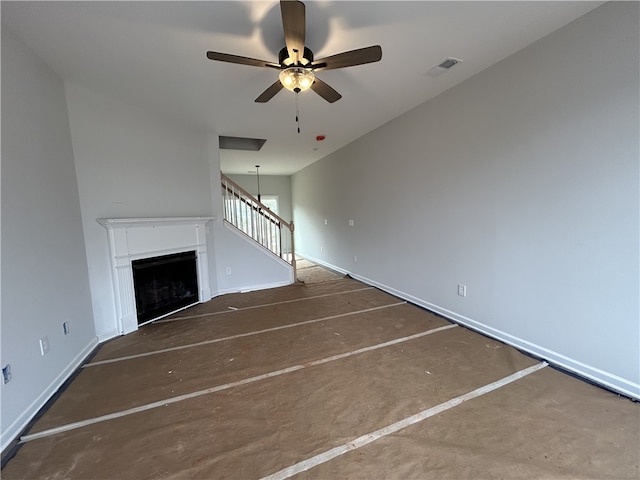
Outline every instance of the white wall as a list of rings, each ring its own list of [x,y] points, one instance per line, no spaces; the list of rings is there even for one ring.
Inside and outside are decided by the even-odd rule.
[[[114,300],[106,229],[96,222],[98,218],[199,216],[210,216],[212,211],[210,191],[207,135],[203,132],[193,132],[181,126],[75,84],[66,82],[66,91],[86,246],[96,331],[101,340],[117,335]]]
[[[80,208],[63,81],[3,26],[2,35],[2,247],[1,363],[3,367],[10,363],[13,377],[9,383],[0,385],[1,398],[2,450],[17,435],[30,419],[97,344],[94,331]],[[39,339],[45,336],[49,338],[50,350],[44,357],[40,354]],[[62,323],[67,321],[71,329],[67,336],[63,333]]]
[[[216,248],[215,255],[218,294],[242,291],[247,291],[268,288],[290,284],[295,281],[292,268],[279,258],[248,240],[244,234],[239,233],[232,227],[225,225],[222,219],[224,218],[220,177],[216,176],[212,181],[211,188],[214,201],[214,214],[217,218],[213,225]],[[210,153],[212,169],[219,169],[220,162],[219,137],[213,134],[209,136]]]
[[[612,1],[456,87],[294,175],[291,182],[299,253],[352,274],[411,300],[629,394],[640,397],[639,248],[639,3]],[[467,284],[468,296],[457,296],[457,284]]]
[[[287,285],[294,282],[293,271],[291,267],[278,257],[259,246],[245,235],[239,232],[233,227],[224,225],[220,222],[216,226],[216,262],[218,266],[218,293],[222,294],[241,291],[250,291]]]
[[[211,290],[214,296],[227,292],[263,288],[290,283],[288,273],[267,254],[234,237],[222,226],[222,198],[219,179],[219,154],[217,135],[190,129],[79,85],[67,82],[66,89],[72,138],[86,246],[96,331],[102,341],[118,334],[106,230],[96,222],[97,218],[197,216],[213,216],[217,218],[210,226],[208,245]],[[231,275],[226,275],[227,267],[232,269]]]

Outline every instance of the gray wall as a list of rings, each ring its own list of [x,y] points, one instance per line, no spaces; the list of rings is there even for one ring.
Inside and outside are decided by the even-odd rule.
[[[2,208],[1,269],[2,280],[1,329],[1,365],[11,364],[13,378],[7,385],[0,382],[1,402],[2,444],[3,449],[96,344],[90,299],[87,265],[63,80],[40,61],[30,50],[3,27],[2,32]],[[43,357],[40,352],[39,339],[45,336],[49,338],[50,352]],[[63,334],[62,322],[68,322],[71,330],[67,336]]]
[[[14,380],[1,387],[2,449],[6,446],[100,341],[118,335],[106,231],[95,219],[103,217],[215,216],[208,235],[211,285],[214,294],[284,285],[292,281],[291,269],[223,227],[217,134],[210,132],[193,131],[137,107],[61,79],[2,26],[2,316],[2,366],[11,363]],[[39,354],[39,339],[48,335],[51,349],[45,358]],[[72,331],[65,337],[61,325],[67,321]]]
[[[301,254],[353,275],[629,394],[640,396],[639,254],[639,3],[612,1],[430,101],[292,176],[296,246]],[[457,296],[457,284],[467,285],[467,297]]]

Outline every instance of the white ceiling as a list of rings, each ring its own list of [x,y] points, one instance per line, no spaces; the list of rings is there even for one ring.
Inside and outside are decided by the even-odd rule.
[[[248,173],[259,163],[261,174],[290,174],[319,159],[508,56],[602,4],[604,2],[512,1],[485,2],[375,1],[306,1],[307,30],[306,43],[317,59],[340,52],[380,44],[384,53],[381,62],[337,70],[318,72],[318,76],[343,95],[343,99],[331,105],[311,91],[300,93],[301,134],[296,133],[294,93],[283,90],[265,105],[253,100],[277,79],[277,70],[209,61],[205,56],[207,49],[277,62],[277,54],[284,44],[278,1],[176,2],[56,2],[2,1],[2,24],[18,36],[63,78],[192,127],[225,135],[268,139],[261,152],[221,151],[222,170],[226,173]],[[426,72],[450,56],[464,61],[441,76],[432,76]],[[326,135],[325,141],[317,142],[316,135]]]

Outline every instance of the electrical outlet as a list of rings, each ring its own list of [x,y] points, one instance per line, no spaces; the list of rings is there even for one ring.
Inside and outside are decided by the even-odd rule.
[[[353,255],[355,256],[352,258],[354,258],[354,262],[357,263],[358,259],[357,256]]]
[[[467,293],[467,289],[466,285],[460,284],[458,284],[458,295],[464,297],[466,297]]]
[[[70,331],[68,322],[63,322],[63,331],[64,335],[68,335]]]
[[[227,267],[226,269],[226,273],[227,275],[231,275],[232,272],[231,267]]]
[[[320,248],[320,252],[323,253],[324,252],[324,248],[322,245]]]
[[[7,364],[6,366],[2,368],[2,373],[4,381],[5,384],[9,382],[12,379],[11,368],[10,364]]]
[[[328,225],[328,219],[325,218],[324,221],[324,225]]]
[[[46,355],[49,351],[50,346],[48,336],[45,336],[40,339],[40,346],[41,354],[42,356]]]
[[[354,221],[353,219],[349,219],[348,223],[350,227],[351,226],[354,226]]]

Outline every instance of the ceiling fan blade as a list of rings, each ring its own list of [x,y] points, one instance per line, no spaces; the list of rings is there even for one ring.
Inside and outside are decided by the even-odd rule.
[[[253,66],[264,67],[268,67],[280,69],[281,67],[279,64],[251,58],[229,54],[210,51],[207,51],[207,58],[215,61],[220,61],[237,64]]]
[[[283,27],[286,47],[290,58],[296,63],[302,59],[304,54],[306,21],[305,18],[305,4],[296,0],[281,0],[280,4]]]
[[[282,84],[279,79],[269,87],[261,94],[255,99],[255,102],[260,103],[266,103],[272,98],[283,88]]]
[[[311,65],[314,70],[325,70],[342,68],[380,61],[382,57],[382,50],[380,46],[376,45],[337,54],[314,61]]]
[[[313,84],[310,88],[323,98],[330,103],[333,103],[342,98],[341,94],[339,93],[326,83],[316,77]]]

